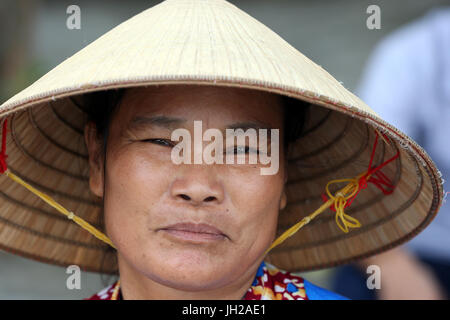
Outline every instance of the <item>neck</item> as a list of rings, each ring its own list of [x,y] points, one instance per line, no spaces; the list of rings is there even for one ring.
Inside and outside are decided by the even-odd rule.
[[[219,288],[192,291],[188,290],[183,290],[165,285],[152,279],[138,271],[131,266],[119,256],[120,284],[122,297],[126,300],[239,300],[243,299],[248,290],[251,286],[261,261],[257,262],[235,281]]]

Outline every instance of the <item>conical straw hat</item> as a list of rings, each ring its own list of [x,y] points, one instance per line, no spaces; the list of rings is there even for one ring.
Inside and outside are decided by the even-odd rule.
[[[221,0],[167,0],[125,21],[63,62],[31,85],[0,106],[1,121],[8,117],[6,141],[8,169],[37,189],[47,194],[70,211],[100,229],[102,218],[101,202],[89,192],[87,152],[84,142],[83,129],[87,118],[78,102],[81,94],[105,89],[166,84],[180,84],[230,86],[271,92],[312,103],[304,134],[296,142],[289,160],[288,205],[279,215],[278,235],[323,205],[327,182],[336,179],[353,178],[367,170],[376,138],[380,136],[371,167],[393,158],[381,171],[391,185],[392,192],[384,192],[373,183],[367,183],[345,210],[346,214],[358,220],[362,226],[345,233],[336,224],[335,212],[328,208],[313,219],[306,218],[307,225],[271,251],[266,260],[287,271],[304,271],[333,266],[378,253],[403,243],[423,230],[435,216],[443,200],[442,182],[439,172],[426,152],[409,137],[382,119],[362,101],[346,89],[325,70],[310,60],[263,24],[227,1]],[[5,250],[38,260],[65,266],[75,264],[87,270],[111,273],[116,271],[114,251],[28,190],[3,174],[0,178],[0,247]],[[346,183],[329,185],[332,195]]]

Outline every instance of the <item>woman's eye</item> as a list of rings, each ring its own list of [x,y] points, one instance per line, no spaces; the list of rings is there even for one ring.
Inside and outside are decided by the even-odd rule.
[[[248,146],[238,146],[234,148],[234,153],[237,154],[257,153],[258,153],[258,150],[251,148]]]
[[[144,139],[146,140],[141,140],[145,142],[150,142],[156,144],[164,146],[172,147],[173,145],[172,141],[171,140],[163,139]]]

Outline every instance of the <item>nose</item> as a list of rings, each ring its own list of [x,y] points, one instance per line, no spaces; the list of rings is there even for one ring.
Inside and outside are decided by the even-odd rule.
[[[224,191],[222,183],[215,178],[213,174],[210,174],[209,170],[202,170],[202,168],[197,168],[184,173],[183,175],[176,178],[172,183],[170,193],[173,198],[179,201],[189,202],[194,205],[199,205],[209,203],[214,203],[218,204],[223,202],[224,198]]]

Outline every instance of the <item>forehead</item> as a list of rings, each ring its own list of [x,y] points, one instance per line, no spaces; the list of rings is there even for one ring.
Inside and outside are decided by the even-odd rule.
[[[140,116],[169,116],[184,119],[188,121],[203,120],[218,126],[225,122],[242,121],[256,121],[267,124],[271,127],[281,127],[283,116],[283,110],[282,101],[279,95],[262,91],[240,88],[197,85],[163,85],[128,89],[122,99],[118,113],[122,123],[127,123]]]

